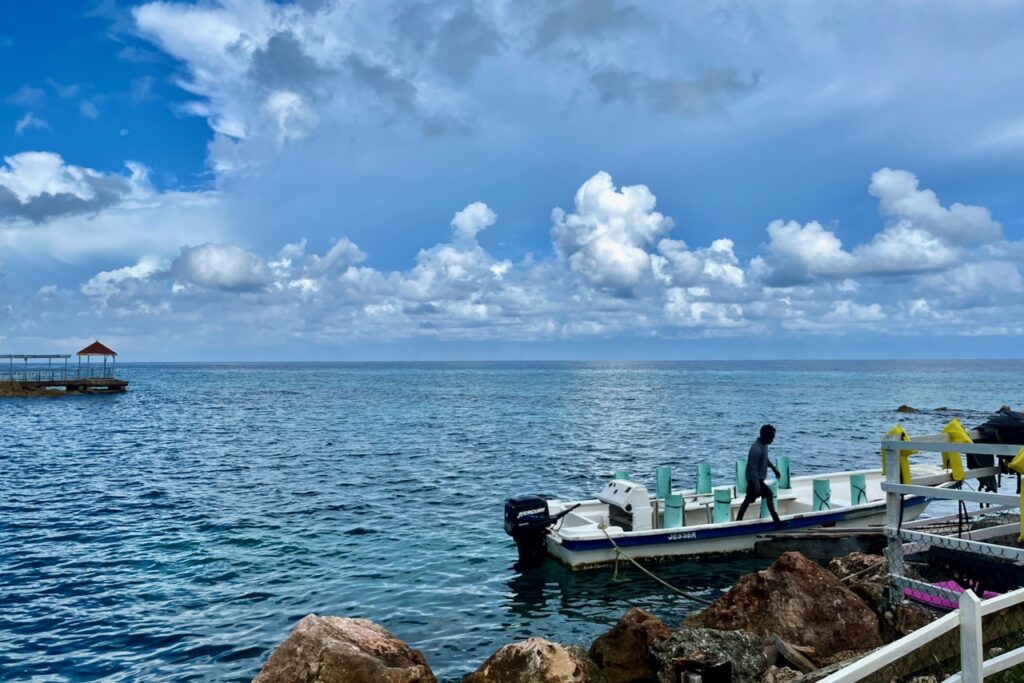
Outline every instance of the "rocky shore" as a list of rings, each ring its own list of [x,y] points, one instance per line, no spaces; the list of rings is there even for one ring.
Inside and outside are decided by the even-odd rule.
[[[765,570],[743,576],[736,585],[707,608],[688,617],[677,629],[640,608],[629,609],[612,629],[595,640],[588,650],[535,637],[503,646],[464,679],[462,683],[676,683],[680,671],[715,671],[730,667],[732,680],[741,683],[780,683],[784,681],[813,682],[871,650],[920,628],[937,615],[923,609],[904,605],[886,612],[881,605],[887,575],[883,557],[854,553],[821,566],[794,552],[785,553]],[[437,681],[423,655],[375,623],[362,619],[307,615],[268,659],[253,683],[425,683]]]

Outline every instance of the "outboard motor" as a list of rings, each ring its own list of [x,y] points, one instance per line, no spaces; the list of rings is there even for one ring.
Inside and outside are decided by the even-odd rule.
[[[557,520],[551,518],[547,501],[542,497],[535,495],[522,495],[507,499],[505,504],[504,519],[505,530],[516,542],[519,558],[517,567],[521,569],[535,567],[541,564],[545,556],[545,540],[548,528]]]

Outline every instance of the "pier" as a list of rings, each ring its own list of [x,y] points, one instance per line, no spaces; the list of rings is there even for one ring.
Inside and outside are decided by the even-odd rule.
[[[10,354],[0,355],[0,395],[31,395],[53,393],[60,391],[71,393],[120,393],[126,391],[129,382],[116,377],[116,352],[97,341],[76,353],[78,362],[74,365],[70,364],[71,354]],[[102,362],[93,363],[93,358],[101,358]]]

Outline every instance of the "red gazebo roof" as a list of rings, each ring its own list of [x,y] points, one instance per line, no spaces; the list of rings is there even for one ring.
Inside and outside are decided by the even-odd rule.
[[[77,352],[76,356],[88,356],[92,355],[103,356],[117,356],[116,352],[104,345],[98,341],[98,340]]]

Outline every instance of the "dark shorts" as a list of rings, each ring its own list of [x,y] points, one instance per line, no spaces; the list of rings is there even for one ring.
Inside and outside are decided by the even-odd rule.
[[[756,479],[751,479],[747,478],[747,490],[745,498],[745,503],[751,503],[762,497],[770,496],[772,492],[764,480]]]

